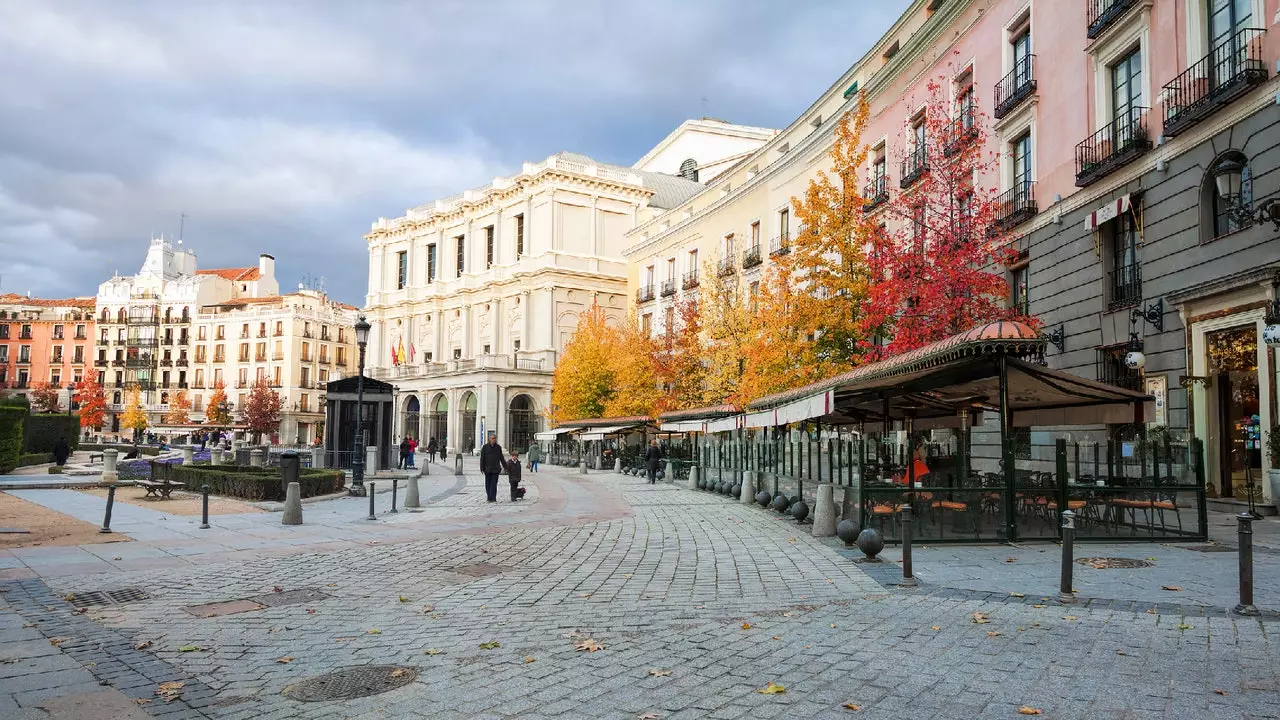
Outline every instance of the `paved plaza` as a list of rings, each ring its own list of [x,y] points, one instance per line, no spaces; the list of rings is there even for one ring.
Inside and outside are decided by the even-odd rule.
[[[896,549],[871,565],[833,539],[814,539],[807,526],[719,496],[609,473],[580,474],[556,467],[530,477],[527,502],[486,504],[480,478],[448,474],[422,478],[423,509],[390,515],[390,493],[379,493],[377,520],[367,520],[368,500],[345,497],[306,504],[303,527],[281,527],[278,513],[218,516],[202,531],[196,519],[120,504],[113,527],[135,540],[111,545],[13,550],[0,556],[0,718],[664,718],[1017,718],[1037,709],[1044,718],[1280,718],[1280,537],[1260,523],[1256,566],[1262,618],[1234,618],[1235,553],[1159,544],[1081,545],[1078,555],[1140,559],[1150,567],[1128,570],[1076,566],[1079,604],[1056,603],[1059,549],[1057,545],[923,547],[915,554],[919,589],[900,589]],[[351,666],[387,666],[392,690],[354,699],[303,701],[301,682]],[[101,522],[102,499],[68,490],[21,490],[14,494],[82,519]],[[1213,535],[1225,544],[1232,542],[1230,518],[1217,518]]]

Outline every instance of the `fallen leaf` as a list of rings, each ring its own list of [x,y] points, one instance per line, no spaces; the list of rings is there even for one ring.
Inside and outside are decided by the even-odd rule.
[[[49,640],[49,643],[54,646],[57,647],[71,638],[67,637],[54,637]]]
[[[1193,626],[1189,624],[1185,623],[1183,623],[1178,626],[1179,631],[1180,630],[1188,630],[1193,628]]]
[[[141,705],[149,704],[153,701],[151,699],[143,698],[137,698],[133,700],[136,704]]]
[[[845,702],[841,707],[847,710],[854,711],[860,711],[862,706],[849,702]]]
[[[787,611],[782,613],[783,618],[784,617],[790,617],[794,616],[795,613],[791,611]]]
[[[367,634],[374,635],[379,635],[383,632],[379,629],[374,628],[376,629],[373,629],[369,630]]]
[[[648,674],[651,676],[662,677],[670,676],[672,674],[672,670],[662,669],[651,669]]]
[[[787,540],[788,542],[793,543],[797,542],[797,538],[795,537],[789,537]]]
[[[1020,706],[1016,709],[1018,713],[1024,715],[1042,715],[1042,710],[1028,706]]]
[[[75,615],[83,614],[87,613],[88,609],[86,606],[81,608],[77,608],[72,611],[72,614],[77,614]]]
[[[1017,561],[1017,557],[1010,557],[1005,560],[1006,563],[1013,563]]]
[[[75,593],[70,593],[64,596],[64,600],[71,602],[73,601],[75,597]]]
[[[776,636],[772,636],[772,639],[776,641],[781,640],[781,636],[774,635]]]
[[[989,623],[989,618],[988,614],[980,612],[973,612],[971,618],[973,623],[980,624],[985,624]]]
[[[598,644],[593,638],[586,638],[586,639],[574,645],[576,651],[585,651],[591,653],[605,648],[605,646]]]
[[[434,606],[428,605],[423,607],[422,612],[424,614],[429,614],[434,612]]]
[[[1214,689],[1213,691],[1214,693],[1222,696],[1226,696],[1228,693],[1225,691],[1221,689]]]
[[[1002,633],[998,631],[988,631],[986,636],[993,637],[1000,636]]]
[[[401,594],[398,598],[399,602],[404,603],[410,602],[410,599],[402,595]]]
[[[484,650],[495,649],[501,647],[499,641],[488,641],[490,642],[481,643],[479,646],[480,649],[486,649]]]
[[[645,713],[638,716],[637,720],[658,720],[661,716],[655,713]]]
[[[432,656],[442,654],[444,651],[434,648],[429,648],[424,651],[424,654]]]
[[[179,681],[173,681],[160,684],[154,693],[166,702],[171,702],[179,697],[183,688],[186,683]]]
[[[286,655],[276,659],[276,662],[282,664],[286,664],[290,663],[295,659],[291,656]]]
[[[628,573],[629,574],[625,574],[622,576],[626,579],[630,579],[634,576],[632,574]]]
[[[335,583],[330,583],[326,586],[329,587],[337,587],[337,584]]]
[[[776,684],[771,681],[765,687],[756,690],[756,693],[768,695],[785,693],[786,691],[784,686]]]
[[[30,622],[32,623],[24,623],[21,628],[32,628],[36,627],[37,623],[36,623]]]
[[[143,650],[152,646],[154,641],[147,640],[135,644],[133,647],[136,650]]]
[[[580,598],[588,598],[592,596],[592,593],[582,593],[577,596]]]
[[[531,656],[529,656],[524,658],[523,662],[527,664],[535,662],[535,658]]]
[[[1122,650],[1117,649],[1119,650],[1116,651],[1117,655],[1123,656],[1127,656],[1127,654]]]
[[[836,628],[836,624],[832,623],[830,626],[832,629]]]
[[[1025,596],[1025,594],[1017,592],[1013,592],[1009,594],[1011,597],[1020,598],[1026,597]]]
[[[1033,604],[1033,608],[1038,608],[1036,609],[1043,608],[1046,606],[1043,604]]]
[[[401,677],[405,675],[408,671],[404,668],[397,668],[391,672],[390,677]]]
[[[1157,614],[1155,609],[1151,608],[1146,611],[1146,614],[1150,614],[1153,615]]]
[[[1182,591],[1182,587],[1175,585],[1165,585],[1160,587],[1161,589],[1167,591],[1179,592]]]
[[[751,629],[752,625],[749,623],[744,623],[740,626],[742,630],[747,630]]]
[[[1070,615],[1066,615],[1061,619],[1068,621],[1073,621],[1078,619],[1077,616]]]
[[[935,626],[937,625],[931,627],[931,629],[935,631],[940,631],[940,626]]]
[[[113,559],[113,561],[118,561],[122,560],[122,557],[120,556],[114,556]]]

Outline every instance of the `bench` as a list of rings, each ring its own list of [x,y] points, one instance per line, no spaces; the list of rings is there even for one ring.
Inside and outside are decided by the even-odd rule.
[[[177,482],[161,482],[149,480],[137,480],[134,484],[139,487],[142,487],[146,492],[146,497],[157,497],[161,499],[170,499],[171,492],[176,489],[182,489],[185,483]]]
[[[103,453],[91,453],[89,456],[89,461],[92,465],[96,460],[103,460]]]

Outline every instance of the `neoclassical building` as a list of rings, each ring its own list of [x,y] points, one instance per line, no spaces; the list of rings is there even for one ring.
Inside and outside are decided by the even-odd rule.
[[[396,440],[407,434],[424,442],[432,437],[452,451],[470,452],[491,431],[504,446],[524,451],[544,424],[556,361],[577,328],[580,315],[596,302],[611,322],[621,322],[627,315],[626,268],[622,255],[624,235],[639,223],[689,198],[704,187],[694,180],[705,167],[716,173],[726,160],[762,143],[775,132],[704,119],[683,124],[633,168],[605,164],[579,154],[561,152],[536,163],[525,163],[518,174],[413,209],[396,219],[379,218],[367,236],[370,260],[366,314],[372,326],[366,364],[370,376],[391,381],[396,389]],[[684,176],[648,169],[649,164],[680,172]]]

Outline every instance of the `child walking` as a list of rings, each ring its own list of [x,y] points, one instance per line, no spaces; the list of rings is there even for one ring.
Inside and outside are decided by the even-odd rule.
[[[527,491],[519,486],[521,479],[521,465],[517,452],[511,451],[509,460],[505,462],[505,468],[507,473],[510,486],[511,496],[511,501],[514,502],[522,499]]]

